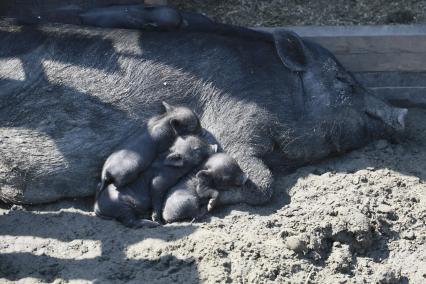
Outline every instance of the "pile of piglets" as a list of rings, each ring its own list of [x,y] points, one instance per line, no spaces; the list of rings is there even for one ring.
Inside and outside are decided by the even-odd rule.
[[[243,186],[248,179],[248,175],[243,172],[237,162],[231,157],[224,153],[218,153],[218,146],[208,144],[202,137],[203,130],[198,117],[191,109],[181,106],[174,106],[162,101],[165,112],[150,119],[137,137],[132,136],[107,158],[102,168],[101,181],[97,189],[94,210],[97,216],[104,218],[117,220],[126,226],[136,228],[157,226],[164,222],[168,223],[185,220],[194,220],[200,218],[215,207],[220,191]],[[152,220],[142,218],[151,212]]]

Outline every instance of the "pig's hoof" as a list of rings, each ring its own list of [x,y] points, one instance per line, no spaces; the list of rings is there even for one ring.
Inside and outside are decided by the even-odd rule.
[[[214,209],[215,205],[215,201],[212,199],[210,199],[208,204],[207,207],[207,211],[210,212]]]
[[[157,223],[160,224],[162,223],[161,219],[158,213],[154,212],[153,214],[152,212],[152,221]]]

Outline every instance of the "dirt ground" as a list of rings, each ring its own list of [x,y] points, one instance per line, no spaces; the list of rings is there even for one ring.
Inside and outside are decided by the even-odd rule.
[[[99,219],[91,212],[91,200],[71,200],[39,207],[3,206],[0,215],[0,282],[31,283],[35,282],[74,283],[94,282],[101,283],[285,283],[426,283],[426,277],[426,114],[426,110],[411,109],[408,118],[407,138],[400,144],[391,144],[385,141],[377,141],[364,148],[313,166],[305,167],[288,176],[281,176],[276,185],[273,200],[267,207],[239,205],[219,210],[202,222],[173,224],[158,228],[135,230],[125,228],[116,222]]]
[[[288,283],[426,283],[426,110],[410,109],[407,125],[407,135],[401,144],[391,144],[385,141],[377,141],[362,149],[303,168],[290,175],[278,177],[272,202],[268,206],[260,207],[237,205],[215,211],[213,215],[198,223],[179,223],[153,229],[134,230],[126,228],[115,222],[99,219],[91,212],[92,200],[69,200],[54,204],[32,207],[0,205],[0,283],[32,283],[37,282],[74,283]],[[272,26],[314,24],[346,24],[417,23],[426,21],[426,1],[346,1],[330,0],[310,1],[294,0],[250,1],[242,0],[220,1],[189,1],[173,0],[178,6],[203,12],[219,20],[249,26]]]
[[[309,25],[348,25],[371,24],[397,24],[426,23],[426,0],[318,0],[314,1],[308,0],[219,0],[169,0],[170,3],[182,9],[204,13],[218,21],[246,26],[274,26]]]

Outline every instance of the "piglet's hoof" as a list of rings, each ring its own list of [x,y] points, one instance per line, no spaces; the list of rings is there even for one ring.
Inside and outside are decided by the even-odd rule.
[[[216,200],[214,199],[210,199],[207,206],[207,211],[210,212],[215,208],[216,204]]]
[[[154,212],[152,214],[152,221],[158,223],[158,224],[162,224],[162,221],[158,213]]]

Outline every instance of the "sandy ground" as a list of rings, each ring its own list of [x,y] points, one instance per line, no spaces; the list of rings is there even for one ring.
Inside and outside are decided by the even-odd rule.
[[[201,222],[173,224],[153,229],[128,229],[115,222],[98,219],[91,211],[91,200],[71,200],[39,207],[2,206],[0,214],[0,283],[19,282],[25,283],[42,282],[66,283],[71,282],[124,283],[284,283],[426,283],[426,110],[410,109],[407,138],[397,145],[380,140],[364,148],[313,166],[305,167],[290,175],[278,178],[273,201],[266,207],[238,205],[218,210]]]
[[[222,0],[170,0],[167,2],[185,10],[201,12],[219,21],[229,23],[246,26],[275,26],[298,25],[348,25],[371,24],[397,24],[426,23],[426,0],[314,0]]]

